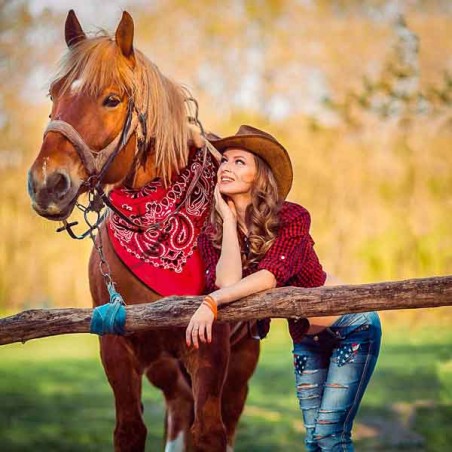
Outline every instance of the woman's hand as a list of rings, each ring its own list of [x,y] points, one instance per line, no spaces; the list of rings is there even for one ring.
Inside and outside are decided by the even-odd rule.
[[[194,348],[199,349],[199,340],[204,343],[210,343],[212,339],[212,326],[214,319],[214,315],[211,309],[203,303],[202,303],[193,315],[186,329],[186,343],[189,348],[193,342]]]
[[[237,214],[235,206],[232,200],[225,201],[219,190],[218,182],[215,188],[214,193],[215,203],[215,207],[217,211],[223,220],[223,222],[230,220],[237,221]]]

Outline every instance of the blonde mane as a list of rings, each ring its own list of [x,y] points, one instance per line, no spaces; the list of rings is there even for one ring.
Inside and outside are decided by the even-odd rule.
[[[135,66],[132,68],[129,60],[124,57],[114,39],[104,32],[99,35],[82,40],[68,50],[60,62],[59,69],[51,84],[60,83],[60,93],[67,92],[75,81],[77,81],[77,89],[91,96],[98,96],[106,87],[115,86],[121,95],[125,95],[132,99],[138,112],[147,114],[146,125],[146,136],[140,137],[150,144],[147,150],[154,149],[156,175],[169,184],[173,171],[178,172],[187,165],[189,131],[188,127],[187,112],[190,94],[185,88],[169,79],[161,73],[157,66],[138,50],[134,48]]]

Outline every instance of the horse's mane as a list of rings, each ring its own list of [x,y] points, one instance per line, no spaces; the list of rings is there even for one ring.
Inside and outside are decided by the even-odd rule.
[[[91,96],[99,96],[106,87],[114,86],[121,90],[119,94],[128,96],[132,98],[139,112],[147,112],[146,142],[153,145],[148,147],[147,153],[152,147],[155,151],[155,163],[156,175],[160,177],[167,183],[171,180],[173,170],[177,172],[187,164],[189,131],[187,117],[187,100],[191,97],[188,90],[164,76],[154,64],[138,50],[134,48],[135,66],[132,68],[129,60],[124,57],[114,39],[102,30],[98,35],[82,40],[68,50],[61,60],[58,71],[51,84],[58,83],[60,93],[68,92],[77,79],[77,89]]]

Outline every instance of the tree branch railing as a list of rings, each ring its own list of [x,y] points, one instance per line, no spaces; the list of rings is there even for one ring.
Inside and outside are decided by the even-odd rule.
[[[370,284],[332,286],[308,289],[291,287],[278,288],[250,296],[219,309],[218,321],[250,320],[268,317],[279,318],[312,317],[344,314],[344,313],[436,307],[452,305],[452,276],[428,278]],[[12,316],[0,319],[0,345],[63,334],[88,333],[93,310],[88,308],[68,308],[64,309],[43,309],[27,310]],[[152,303],[127,305],[126,332],[133,333],[151,329],[186,326],[190,318],[202,300],[201,296],[189,297],[171,296]]]

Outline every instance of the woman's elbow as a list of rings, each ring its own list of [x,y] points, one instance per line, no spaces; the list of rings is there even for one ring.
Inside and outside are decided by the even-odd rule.
[[[277,286],[277,282],[276,278],[273,273],[267,270],[262,270],[264,273],[265,277],[266,289],[272,289],[276,287]]]
[[[276,288],[277,284],[277,281],[274,275],[272,273],[271,280],[271,285],[270,287],[271,289]]]

